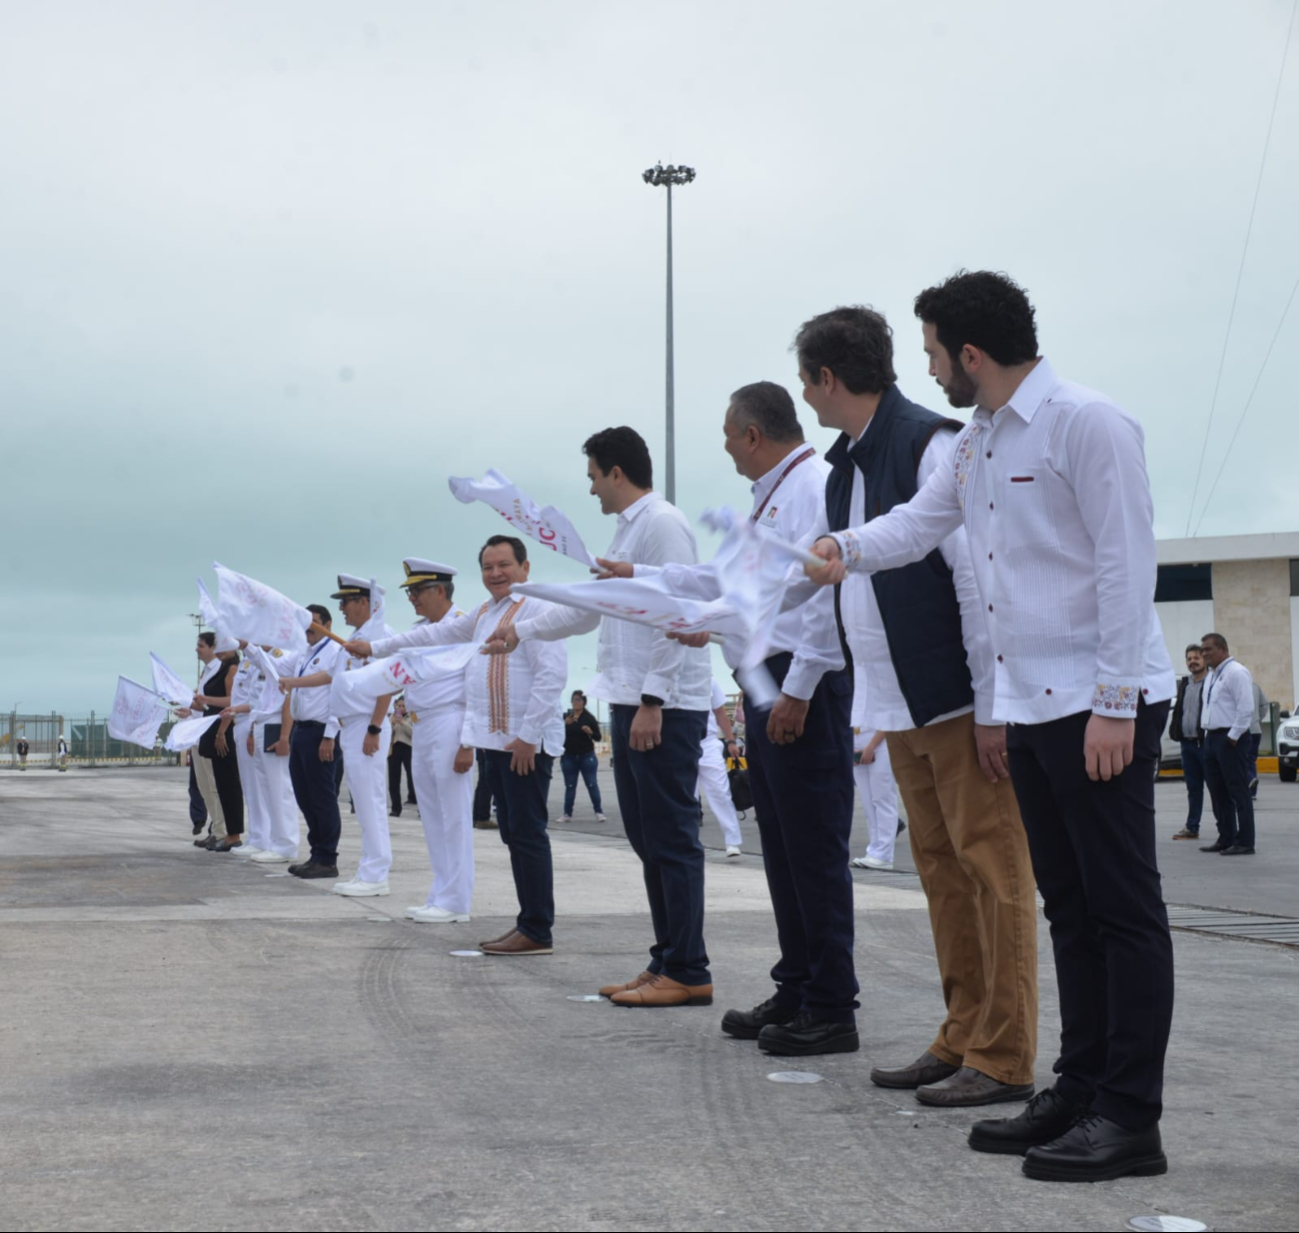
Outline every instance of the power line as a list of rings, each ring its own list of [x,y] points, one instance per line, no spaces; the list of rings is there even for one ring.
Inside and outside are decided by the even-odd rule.
[[[1290,310],[1299,290],[1299,278],[1297,278],[1291,292],[1245,404],[1234,430],[1221,464],[1207,495],[1199,520],[1196,524],[1194,535],[1198,535],[1199,529],[1206,515],[1218,483],[1223,473],[1247,413],[1252,403],[1262,377]]]
[[[1294,0],[1279,71],[1248,223],[1246,235],[1229,313],[1229,317],[1212,398],[1210,411],[1187,519],[1186,534],[1191,535],[1191,524],[1220,388],[1249,247],[1286,66],[1296,14],[1299,10],[1299,0]]]

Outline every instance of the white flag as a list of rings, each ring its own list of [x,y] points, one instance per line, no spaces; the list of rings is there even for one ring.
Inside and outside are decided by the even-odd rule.
[[[200,616],[203,624],[215,630],[217,619],[217,609],[202,579],[198,577],[197,584],[199,599]]]
[[[166,718],[168,708],[164,698],[129,678],[119,676],[112,712],[107,723],[108,734],[115,739],[133,743],[150,749],[154,747],[161,724]]]
[[[214,563],[219,582],[217,625],[228,636],[256,645],[266,645],[301,654],[306,648],[305,630],[313,618],[308,610],[264,584]]]
[[[451,477],[448,481],[452,494],[460,501],[467,504],[477,500],[490,505],[518,530],[546,547],[592,568],[598,568],[594,557],[589,553],[577,532],[567,517],[553,506],[541,508],[506,477],[494,469],[489,469],[481,480]]]
[[[376,641],[392,635],[386,628],[386,590],[378,584],[376,579],[371,577],[369,586],[370,590],[370,616],[366,621],[350,638],[368,641]]]
[[[220,721],[220,714],[211,716],[198,716],[176,722],[171,729],[164,745],[169,750],[178,752],[195,747],[206,730],[213,724]]]
[[[263,678],[259,694],[250,699],[250,715],[255,720],[281,716],[285,696],[279,686],[280,676],[287,676],[293,660],[291,656],[282,656],[278,660],[259,646],[251,644],[246,648],[245,654],[257,667]]]
[[[194,687],[188,685],[176,674],[154,653],[150,653],[152,676],[154,690],[174,706],[189,707],[196,691]]]
[[[569,584],[525,583],[513,585],[512,595],[530,596],[670,632],[682,633],[709,632],[743,634],[746,628],[742,619],[722,601],[705,601],[676,595],[667,589],[661,574],[645,578],[593,580]]]
[[[392,656],[349,671],[336,670],[331,683],[331,712],[336,715],[358,715],[372,710],[378,697],[399,693],[409,685],[463,670],[478,651],[475,643],[458,643],[438,647],[407,649]]]

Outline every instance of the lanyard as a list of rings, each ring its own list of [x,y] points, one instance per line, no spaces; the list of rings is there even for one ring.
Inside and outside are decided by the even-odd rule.
[[[1222,672],[1229,663],[1233,662],[1233,658],[1229,657],[1211,674],[1206,684],[1201,713],[1204,721],[1207,722],[1208,718],[1209,708],[1214,686],[1217,682]]]
[[[795,468],[815,454],[815,448],[809,446],[806,450],[795,458],[786,466],[759,508],[751,517],[751,521],[756,524],[766,509],[770,501],[786,478]]]

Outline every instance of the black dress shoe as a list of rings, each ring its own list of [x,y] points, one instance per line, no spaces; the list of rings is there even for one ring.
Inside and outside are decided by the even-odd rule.
[[[1040,1180],[1093,1182],[1111,1180],[1126,1176],[1146,1176],[1161,1175],[1167,1172],[1167,1159],[1163,1152],[1158,1124],[1142,1130],[1129,1130],[1097,1114],[1091,1113],[1079,1119],[1068,1131],[1049,1143],[1033,1147],[1027,1152],[1023,1166],[1023,1175]]]
[[[784,1025],[789,1023],[798,1015],[797,1007],[779,1003],[774,996],[749,1011],[727,1010],[721,1022],[722,1031],[736,1038],[747,1040],[757,1040],[763,1028],[769,1025]]]
[[[1222,850],[1221,855],[1226,856],[1231,856],[1248,854],[1251,855],[1255,854],[1255,848],[1251,846],[1247,847],[1239,845],[1233,845]]]
[[[1224,843],[1219,840],[1210,845],[1205,846],[1201,846],[1199,850],[1203,852],[1221,852],[1227,849],[1230,845]]]
[[[870,1073],[870,1080],[878,1086],[899,1089],[914,1089],[923,1085],[937,1083],[957,1073],[960,1067],[942,1061],[927,1051],[909,1066],[894,1068],[873,1068]]]
[[[236,838],[233,843],[228,838],[217,841],[210,850],[219,853],[227,853],[239,847],[243,846],[242,840]]]
[[[202,834],[207,824],[205,823],[192,823],[192,834],[195,836]]]
[[[1034,1094],[1034,1083],[1014,1084],[1002,1082],[971,1067],[962,1066],[956,1073],[945,1080],[920,1086],[916,1090],[916,1098],[920,1103],[937,1107],[969,1107],[1026,1100]]]
[[[222,840],[216,836],[209,835],[206,839],[203,845],[208,851],[213,851]]]
[[[786,1024],[772,1023],[762,1028],[758,1035],[758,1047],[765,1053],[784,1056],[803,1056],[858,1051],[859,1037],[854,1023],[837,1022],[818,1020],[805,1011],[800,1011]]]
[[[339,874],[337,866],[320,864],[310,860],[305,864],[290,869],[297,877],[305,879],[338,878]]]
[[[969,1147],[977,1151],[1004,1154],[1023,1154],[1031,1148],[1053,1141],[1065,1133],[1086,1111],[1086,1107],[1066,1099],[1053,1087],[1040,1092],[1030,1100],[1021,1114],[1011,1119],[982,1120],[975,1123],[968,1138]]]

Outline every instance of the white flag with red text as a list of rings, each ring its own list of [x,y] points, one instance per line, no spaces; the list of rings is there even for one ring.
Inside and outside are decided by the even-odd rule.
[[[191,705],[195,690],[193,686],[188,685],[155,654],[150,652],[152,677],[154,690],[174,706],[187,707]]]
[[[450,477],[448,481],[452,493],[460,502],[468,504],[476,500],[490,505],[520,532],[546,547],[592,568],[597,568],[595,559],[585,546],[580,536],[567,517],[553,506],[540,507],[499,471],[490,468],[481,480],[464,477]]]
[[[156,742],[158,732],[168,713],[167,702],[160,695],[129,678],[119,676],[112,711],[107,724],[108,734],[113,738],[152,749]]]
[[[267,645],[287,651],[300,653],[306,650],[305,630],[313,618],[307,609],[266,585],[213,562],[219,581],[216,627],[229,636],[256,645]]]
[[[407,686],[448,674],[463,671],[478,650],[474,643],[458,643],[450,645],[402,650],[389,657],[349,671],[336,670],[331,682],[331,713],[338,715],[356,715],[372,709],[378,697],[402,692]]]

